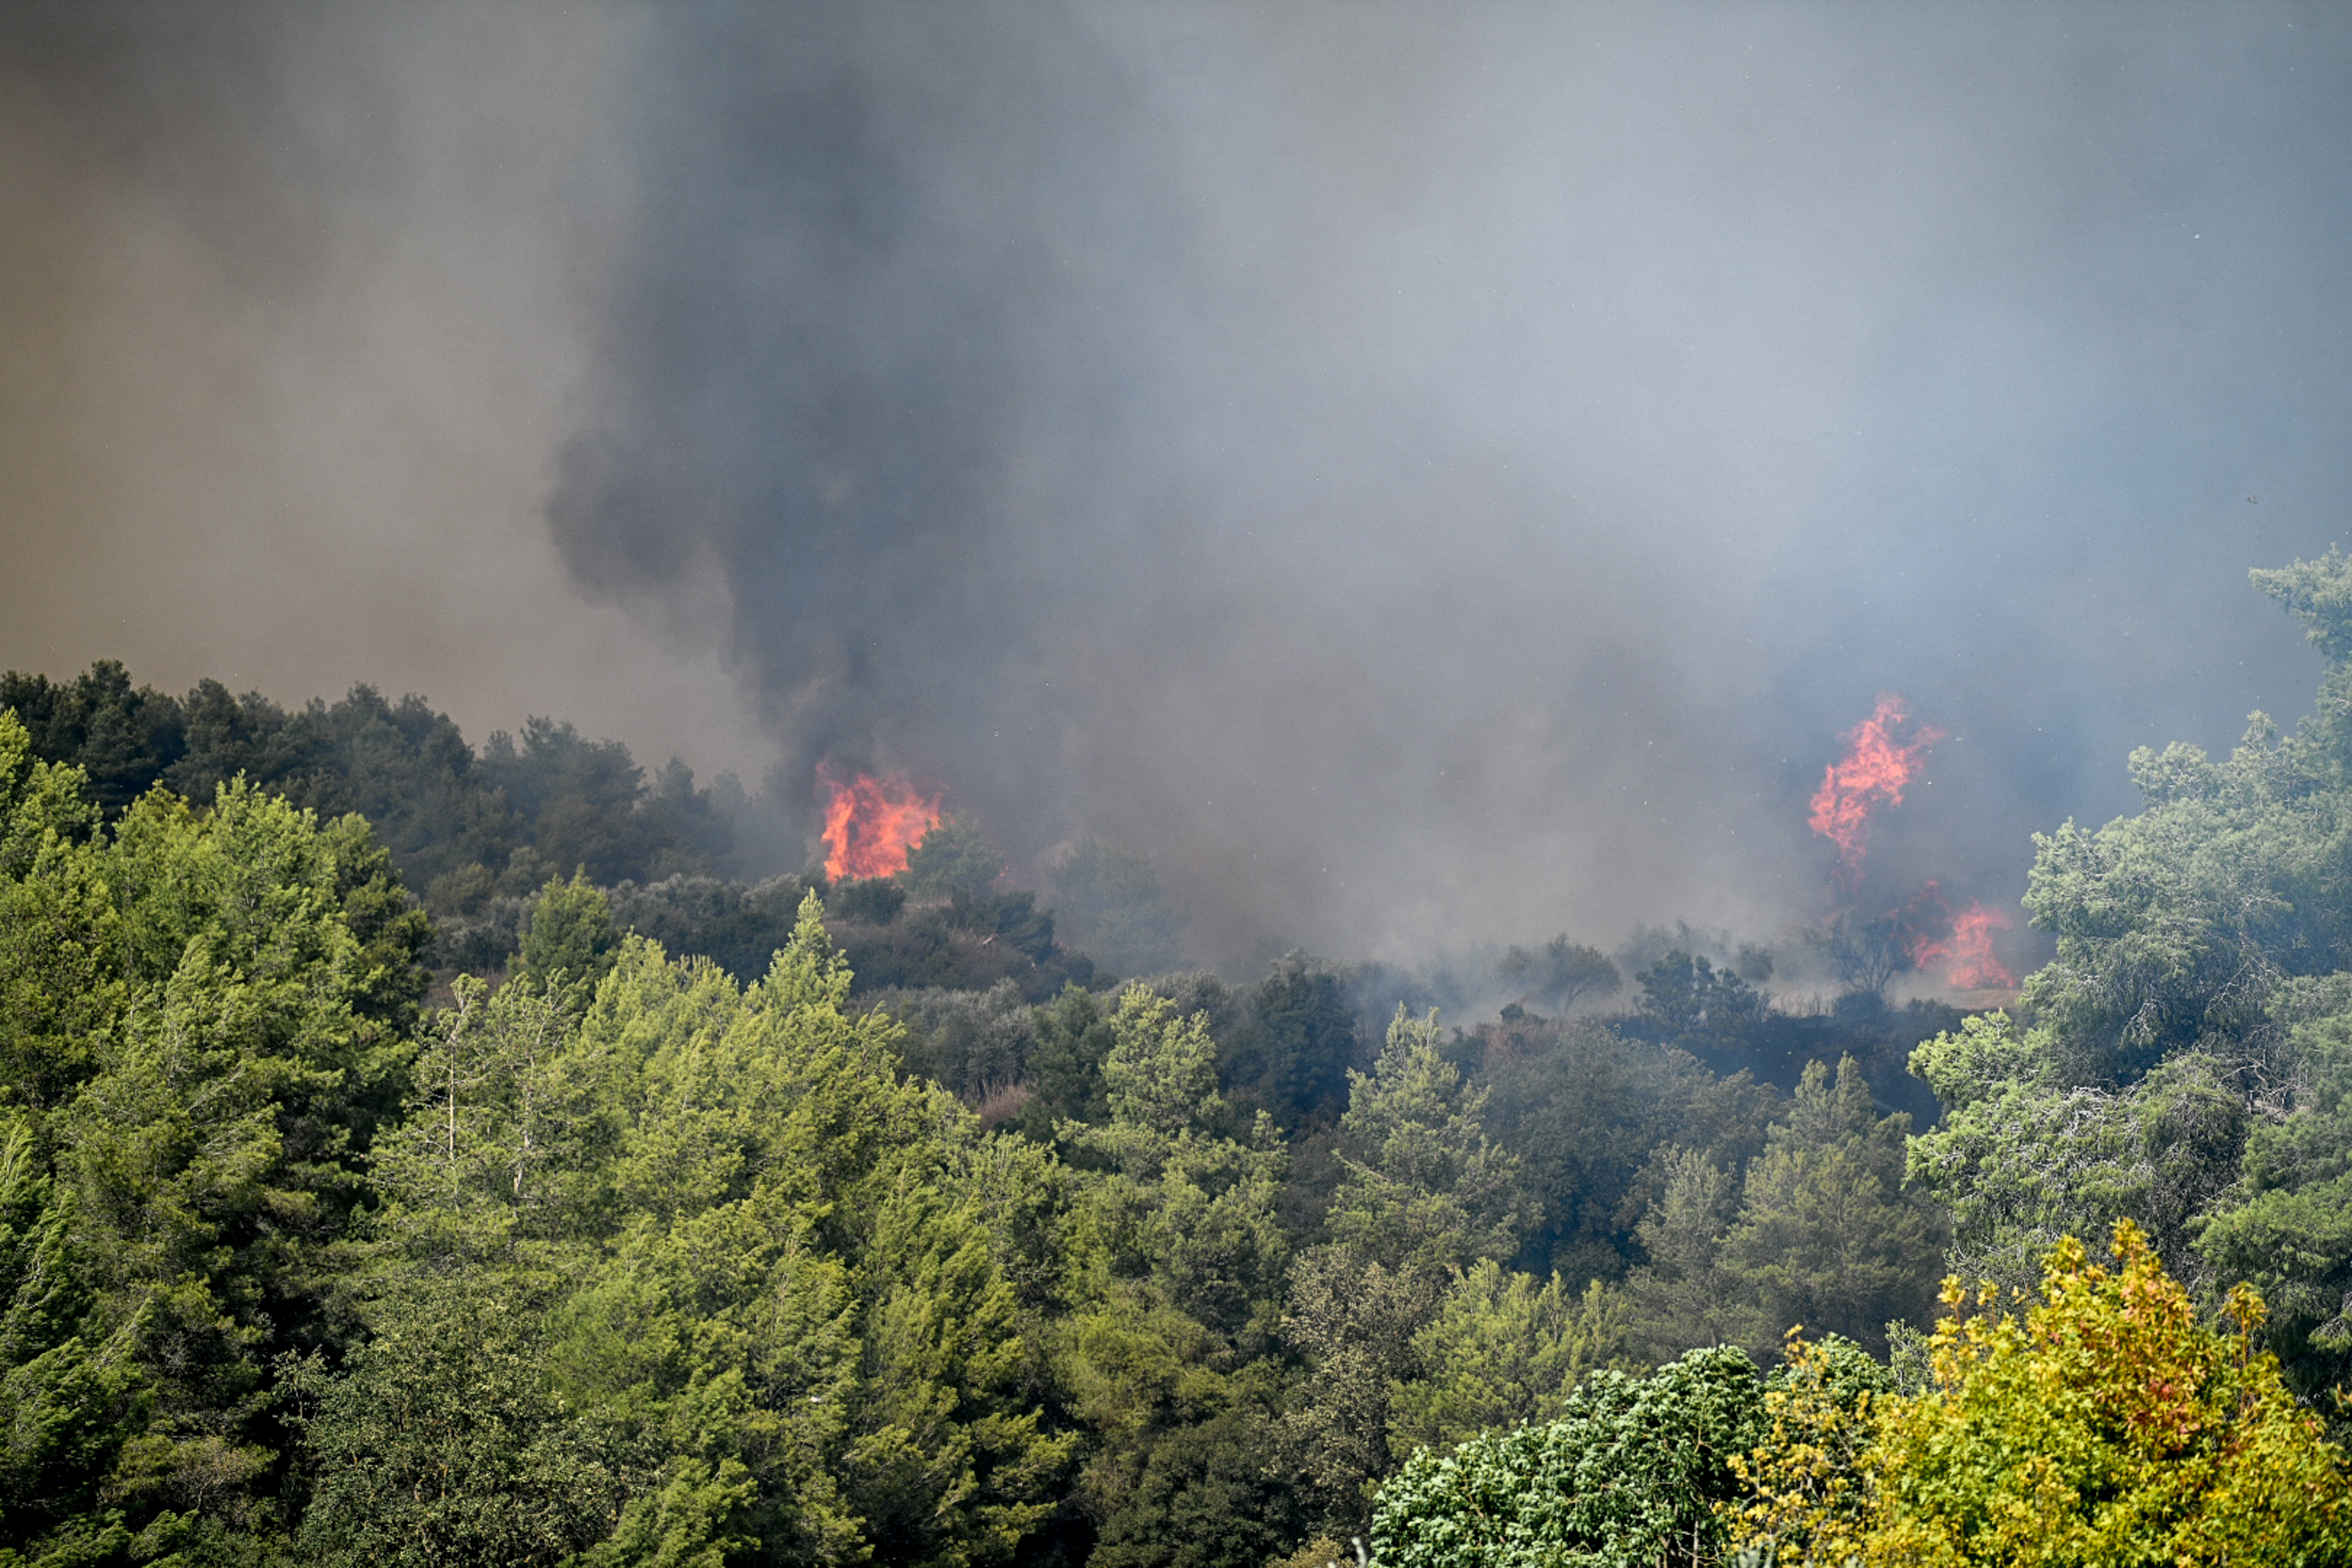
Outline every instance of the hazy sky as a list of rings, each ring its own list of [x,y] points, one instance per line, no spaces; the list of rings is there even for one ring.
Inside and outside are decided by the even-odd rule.
[[[68,674],[105,655],[172,689],[210,673],[292,701],[362,680],[425,694],[479,735],[544,710],[661,757],[803,781],[823,756],[922,773],[1032,867],[1076,832],[1099,830],[1154,853],[1213,953],[1295,940],[1345,955],[1683,917],[1770,936],[1824,909],[1830,856],[1802,819],[1838,736],[1890,689],[1950,736],[1875,840],[1868,897],[1894,901],[1919,879],[2013,905],[2036,828],[2129,809],[2126,752],[2174,738],[2227,746],[2252,709],[2302,712],[2317,662],[2243,572],[2328,547],[2352,481],[2352,20],[2326,6],[1160,5],[16,5],[0,18],[0,665]]]

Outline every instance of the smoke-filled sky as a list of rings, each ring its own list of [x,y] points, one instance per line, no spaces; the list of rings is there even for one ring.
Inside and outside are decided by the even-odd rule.
[[[1770,936],[1826,909],[1831,856],[1803,817],[1840,735],[1892,689],[1948,737],[1874,839],[1865,896],[1891,903],[1919,879],[2013,907],[2036,829],[2130,809],[2125,753],[2174,738],[2226,747],[2252,709],[2302,712],[2317,662],[2243,572],[2327,548],[2352,484],[2352,19],[2332,6],[1104,4],[514,5],[14,3],[0,18],[0,666],[68,674],[103,656],[166,688],[211,673],[291,701],[365,679],[446,706],[475,735],[547,711],[659,756],[777,777],[811,809],[817,761],[901,769],[941,786],[1029,868],[1082,830],[1151,851],[1213,957],[1291,942],[1356,954],[1680,918]]]

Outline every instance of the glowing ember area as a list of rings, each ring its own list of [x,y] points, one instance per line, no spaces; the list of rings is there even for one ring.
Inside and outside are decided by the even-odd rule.
[[[1871,811],[1879,804],[1900,805],[1905,788],[1915,779],[1928,747],[1945,733],[1910,720],[1899,695],[1882,695],[1872,716],[1847,733],[1848,753],[1830,767],[1811,803],[1810,826],[1837,846],[1839,879],[1851,885],[1865,851],[1864,836]]]
[[[1946,984],[1956,990],[2011,989],[2015,985],[2014,974],[1998,956],[1993,946],[1994,933],[2011,929],[2010,917],[1972,901],[1951,918],[1948,935],[1941,939],[1916,942],[1910,954],[1917,967],[1943,964]]]
[[[861,773],[845,781],[821,768],[819,781],[830,792],[823,837],[828,850],[824,872],[832,879],[892,876],[905,868],[908,854],[941,818],[940,799],[925,795],[902,778],[879,778]]]

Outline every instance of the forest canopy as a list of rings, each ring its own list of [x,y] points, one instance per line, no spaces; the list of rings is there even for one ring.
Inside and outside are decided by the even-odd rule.
[[[893,876],[749,875],[733,794],[541,719],[476,750],[418,698],[282,707],[210,684],[169,699],[103,662],[75,680],[0,680],[0,1563],[1037,1563],[1252,1568],[1330,1562],[1363,1536],[1383,1563],[1815,1562],[2352,1562],[2342,1387],[2352,1375],[2352,562],[2335,552],[2254,578],[2303,623],[2327,663],[2314,715],[2287,731],[2259,714],[2227,758],[2179,745],[2131,757],[2139,813],[2039,837],[2025,905],[2056,954],[2002,1010],[1893,1003],[1867,982],[1818,1008],[1769,990],[1769,957],[1679,933],[1607,954],[1559,936],[1496,951],[1470,980],[1287,954],[1250,976],[1181,968],[1181,923],[1142,857],[1095,838],[1067,847],[1041,891],[1012,886],[975,824],[943,821]]]

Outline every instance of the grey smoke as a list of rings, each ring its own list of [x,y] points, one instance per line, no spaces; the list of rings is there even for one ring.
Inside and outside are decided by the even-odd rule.
[[[2130,808],[2124,753],[2176,737],[2226,746],[2252,708],[2299,711],[2315,664],[2242,574],[2333,541],[2352,460],[2345,329],[2352,300],[2352,29],[2323,7],[1346,5],[667,5],[538,15],[549,36],[594,29],[598,68],[497,100],[520,132],[545,114],[586,115],[598,179],[533,195],[527,235],[570,224],[593,270],[546,330],[583,363],[578,393],[526,432],[554,542],[589,600],[713,645],[773,742],[777,778],[812,806],[818,760],[892,766],[937,781],[1028,867],[1085,830],[1152,851],[1213,953],[1297,941],[1350,953],[1569,931],[1605,943],[1635,921],[1681,918],[1767,935],[1822,912],[1829,856],[1803,827],[1804,802],[1843,731],[1891,689],[1953,738],[1874,840],[1871,890],[1892,903],[1924,876],[1993,904],[2015,900],[2035,829]],[[268,155],[226,101],[165,188],[221,188],[280,232],[319,237],[288,192],[374,168],[366,142],[311,135]],[[463,15],[438,9],[366,34],[389,124],[446,93],[498,95],[499,73],[468,67]],[[258,39],[253,78],[299,100],[352,41],[276,9],[226,6]]]

